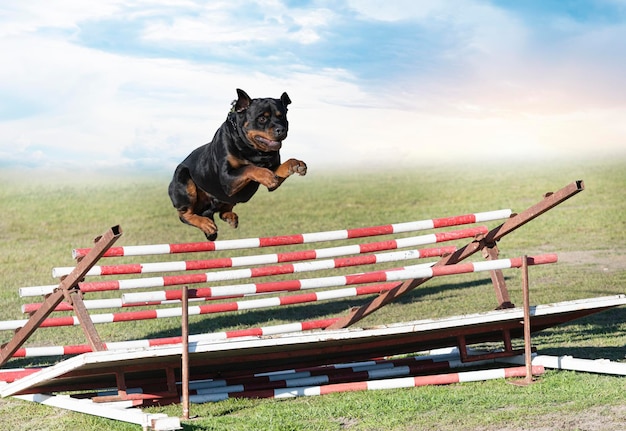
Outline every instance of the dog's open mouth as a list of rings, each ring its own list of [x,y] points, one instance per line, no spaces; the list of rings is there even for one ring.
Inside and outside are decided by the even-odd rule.
[[[275,141],[271,140],[259,135],[253,137],[255,142],[259,147],[261,149],[265,151],[279,151],[282,145],[282,141]]]

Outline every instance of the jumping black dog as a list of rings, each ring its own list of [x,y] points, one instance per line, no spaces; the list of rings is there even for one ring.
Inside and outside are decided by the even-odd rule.
[[[287,106],[292,102],[286,92],[281,95],[280,99],[266,98],[252,99],[241,89],[237,89],[238,99],[234,101],[226,120],[215,134],[211,142],[197,148],[181,163],[177,166],[168,190],[171,201],[178,212],[181,221],[199,228],[211,242],[216,239],[218,230],[214,220],[214,214],[218,212],[220,218],[234,228],[238,227],[238,216],[232,210],[236,204],[249,201],[261,184],[272,191],[279,187],[286,178],[293,174],[306,175],[307,167],[303,161],[290,159],[281,164],[279,151],[288,134]]]

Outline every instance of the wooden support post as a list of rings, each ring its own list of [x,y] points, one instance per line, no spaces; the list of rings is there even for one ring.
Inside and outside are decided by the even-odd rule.
[[[79,297],[77,286],[87,273],[122,234],[120,226],[115,226],[96,239],[95,245],[90,251],[77,265],[68,276],[63,279],[53,293],[47,297],[40,307],[29,319],[24,326],[18,330],[12,339],[0,349],[0,366],[4,365],[54,310],[64,298],[70,298],[85,333],[91,345],[94,350],[102,350],[104,346],[99,337],[82,301]]]
[[[473,241],[462,248],[436,262],[436,266],[455,264],[481,250],[488,244],[495,244],[503,237],[536,218],[584,189],[584,184],[581,179],[572,183],[556,192],[546,194],[542,201],[511,217],[504,223],[488,232],[483,239]],[[427,281],[431,278],[409,279],[390,290],[382,293],[368,304],[352,311],[325,329],[338,329],[347,327],[366,317],[382,307]]]
[[[514,304],[511,303],[510,298],[502,270],[493,270],[489,272],[494,288],[498,305],[496,309],[501,309],[514,308]],[[499,251],[496,243],[486,244],[482,251],[483,257],[487,260],[497,260],[499,257]]]
[[[190,408],[189,395],[189,345],[188,341],[189,337],[188,316],[188,286],[184,286],[182,294],[182,368],[181,372],[182,388],[182,418],[188,421]]]
[[[76,287],[73,287],[70,291],[64,290],[63,292],[66,299],[73,307],[75,313],[79,321],[81,327],[93,351],[99,351],[106,350],[106,347],[102,341],[92,321],[84,304],[80,290]]]
[[[531,340],[530,303],[529,284],[528,261],[528,257],[525,255],[522,262],[523,290],[524,327],[524,348],[525,356],[526,374],[525,383],[528,384],[532,383],[533,379],[532,366],[532,349]]]

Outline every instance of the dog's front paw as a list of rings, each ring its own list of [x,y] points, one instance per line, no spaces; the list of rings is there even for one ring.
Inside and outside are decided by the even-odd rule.
[[[307,171],[307,165],[302,161],[295,159],[290,159],[285,162],[281,164],[275,172],[276,176],[282,178],[286,178],[294,174],[305,175]]]
[[[294,159],[290,159],[289,162],[291,162],[289,170],[289,175],[296,174],[303,176],[306,175],[307,171],[307,165],[302,161]]]

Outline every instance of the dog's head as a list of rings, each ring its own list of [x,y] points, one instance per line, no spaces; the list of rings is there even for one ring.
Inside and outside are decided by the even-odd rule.
[[[249,145],[258,150],[264,152],[274,152],[280,150],[283,140],[286,139],[288,131],[287,106],[292,102],[286,92],[281,95],[280,99],[266,98],[252,99],[242,89],[237,89],[238,99],[233,102],[233,106],[230,115],[236,116],[234,123],[240,128],[242,137],[246,140]]]

